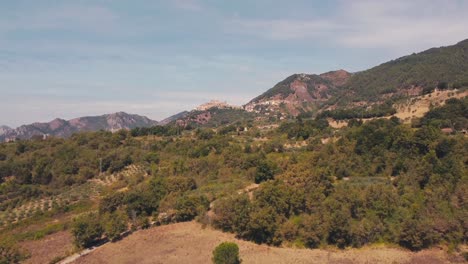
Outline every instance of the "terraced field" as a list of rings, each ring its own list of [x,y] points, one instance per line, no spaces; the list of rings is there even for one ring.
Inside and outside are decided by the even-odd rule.
[[[113,174],[104,174],[98,177],[95,181],[96,182],[102,185],[104,185],[108,186],[119,181],[132,179],[136,177],[141,177],[145,178],[149,176],[144,167],[137,165],[132,164],[128,166],[120,172]]]
[[[87,183],[71,188],[61,193],[61,194],[28,201],[19,206],[0,212],[0,226],[7,226],[8,224],[15,223],[30,217],[38,213],[50,211],[54,209],[61,208],[83,200],[92,199],[98,197],[102,190],[102,187],[92,182],[87,182]]]
[[[104,174],[95,179],[89,181],[81,185],[73,187],[60,193],[60,194],[27,201],[16,207],[8,209],[4,211],[0,211],[0,227],[5,227],[9,225],[26,219],[42,212],[52,211],[54,209],[66,207],[80,201],[99,198],[105,188],[110,185],[117,182],[131,179],[135,177],[147,177],[148,175],[142,166],[134,165],[130,165],[120,172],[115,174]]]

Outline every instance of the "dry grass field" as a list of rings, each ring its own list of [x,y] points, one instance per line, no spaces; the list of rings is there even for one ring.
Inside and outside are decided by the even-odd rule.
[[[92,263],[182,263],[200,264],[211,263],[212,250],[220,243],[224,241],[234,241],[240,246],[240,253],[243,263],[266,263],[270,264],[281,263],[403,263],[422,263],[426,264],[437,263],[452,263],[456,262],[463,263],[462,259],[447,255],[443,249],[434,249],[422,251],[416,253],[395,248],[383,247],[368,247],[359,249],[337,250],[332,249],[328,250],[318,249],[310,250],[306,249],[278,248],[255,244],[250,242],[235,239],[234,235],[225,233],[209,228],[203,229],[201,225],[195,222],[185,222],[152,228],[147,230],[138,231],[118,242],[106,244],[87,255],[81,257],[74,262],[79,264]]]
[[[26,250],[30,253],[31,257],[24,262],[33,264],[36,263],[49,263],[54,259],[66,257],[72,253],[74,249],[73,242],[73,237],[68,231],[62,231],[45,237],[44,239],[32,241],[25,241],[20,243],[21,247]]]
[[[397,111],[398,112],[394,115],[406,122],[410,122],[412,118],[417,118],[421,117],[430,110],[431,105],[436,106],[440,106],[444,105],[446,100],[452,98],[462,98],[468,95],[468,91],[448,90],[437,90],[429,94],[423,95],[409,99],[405,102],[400,103],[394,106]]]

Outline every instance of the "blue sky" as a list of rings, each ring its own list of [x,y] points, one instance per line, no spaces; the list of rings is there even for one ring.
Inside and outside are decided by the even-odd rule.
[[[451,45],[468,37],[468,1],[447,0],[443,1],[361,1],[295,1],[253,0],[249,1],[181,0],[73,0],[18,0],[12,1],[0,0],[0,123],[14,127],[36,121],[49,121],[56,117],[68,119],[85,115],[95,115],[120,111],[145,115],[156,120],[196,106],[211,99],[225,100],[234,104],[243,104],[293,73],[320,73],[341,68],[350,71],[363,70],[391,59],[437,46]]]

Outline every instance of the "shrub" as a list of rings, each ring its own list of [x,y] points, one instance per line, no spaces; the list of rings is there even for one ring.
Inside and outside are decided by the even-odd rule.
[[[175,207],[177,211],[176,216],[176,221],[188,221],[192,220],[199,214],[206,211],[209,207],[209,202],[205,196],[181,196],[177,201]]]
[[[12,244],[11,241],[0,241],[0,264],[15,263],[19,263],[23,260],[27,258],[28,256],[26,255],[18,249],[18,247]]]
[[[437,86],[438,89],[443,90],[448,89],[448,83],[444,81],[442,81],[438,83]]]
[[[165,186],[168,192],[184,192],[196,189],[197,188],[195,180],[192,178],[183,177],[179,177],[175,176],[177,177],[171,177],[167,178]]]
[[[88,215],[82,216],[78,218],[74,221],[72,229],[72,233],[75,239],[75,245],[81,248],[91,247],[96,241],[100,239],[103,233],[103,229],[96,214],[88,214]]]
[[[236,264],[241,263],[241,261],[239,257],[239,248],[237,244],[230,242],[224,242],[217,246],[213,252],[213,256],[212,260],[214,264]]]
[[[125,215],[120,212],[114,212],[116,213],[108,214],[105,216],[104,227],[105,233],[109,240],[113,241],[118,240],[121,236],[122,233],[127,230],[127,220],[126,215]]]
[[[267,162],[260,162],[260,163],[257,167],[257,169],[255,177],[255,183],[260,183],[264,181],[270,180],[274,178],[276,167],[275,169],[274,164]]]

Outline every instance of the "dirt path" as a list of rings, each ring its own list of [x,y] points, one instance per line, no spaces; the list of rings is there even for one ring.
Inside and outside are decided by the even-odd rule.
[[[246,241],[235,239],[234,235],[225,233],[209,228],[204,229],[197,222],[186,222],[157,227],[139,231],[116,243],[108,243],[77,259],[72,263],[194,263],[211,263],[212,250],[220,243],[224,241],[234,241],[240,246],[240,253],[243,263],[266,263],[270,264],[281,263],[413,263],[429,264],[434,263],[450,263],[457,260],[448,256],[443,250],[437,249],[427,250],[415,253],[401,249],[378,247],[370,247],[359,249],[351,249],[342,251],[336,250],[276,248],[263,245],[259,245]]]
[[[77,259],[90,253],[97,249],[99,247],[95,247],[87,249],[86,249],[80,252],[74,254],[65,258],[58,263],[60,264],[67,264],[72,263],[77,260]]]

